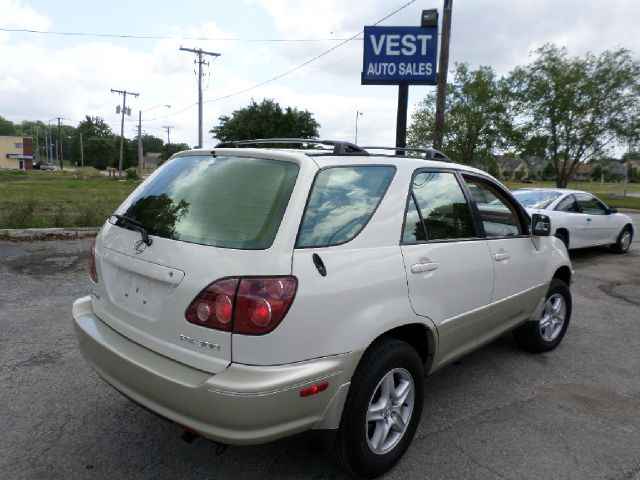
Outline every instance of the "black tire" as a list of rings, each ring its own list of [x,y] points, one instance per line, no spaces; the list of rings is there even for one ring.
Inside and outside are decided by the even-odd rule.
[[[562,340],[567,330],[570,321],[572,310],[572,299],[569,287],[564,281],[554,278],[551,282],[545,298],[545,306],[539,321],[529,321],[514,331],[514,335],[516,340],[519,345],[533,352],[542,352],[552,350],[558,346]],[[554,306],[564,306],[555,313]],[[561,326],[557,323],[562,315],[562,321]]]
[[[612,251],[620,254],[625,253],[628,251],[632,241],[633,235],[631,228],[627,224],[621,231],[617,238],[616,243],[612,245]]]
[[[568,251],[569,247],[569,237],[568,233],[564,230],[558,230],[560,231],[556,231],[555,236],[562,241],[567,249]]]
[[[338,467],[350,475],[367,478],[375,478],[392,468],[402,457],[412,440],[420,419],[423,403],[424,373],[422,361],[417,351],[407,343],[394,339],[384,338],[377,341],[365,352],[353,377],[331,453]],[[369,408],[384,403],[382,387],[383,379],[393,380],[398,392],[403,386],[408,389],[413,386],[412,408],[409,410],[410,395],[392,406],[388,402],[386,407],[380,409],[381,418],[376,421],[367,421]],[[402,433],[389,429],[387,434],[383,434],[383,439],[389,439],[389,443],[381,442],[379,454],[374,452],[370,438],[375,430],[392,424],[397,428],[396,422],[401,416],[395,409],[402,409],[407,419],[405,427]],[[383,448],[386,443],[388,450]]]

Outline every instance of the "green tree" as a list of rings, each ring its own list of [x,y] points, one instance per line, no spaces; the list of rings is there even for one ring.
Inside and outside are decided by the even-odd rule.
[[[173,143],[169,144],[165,144],[162,149],[162,153],[159,160],[165,161],[169,158],[176,153],[180,151],[189,150],[190,146],[184,143]]]
[[[79,133],[82,133],[84,138],[99,137],[103,138],[112,137],[114,134],[110,126],[106,123],[102,117],[94,116],[95,117],[85,116],[85,119],[79,123],[77,129]]]
[[[447,85],[447,92],[443,149],[451,159],[459,163],[472,164],[474,158],[490,158],[495,147],[503,143],[511,129],[508,112],[508,105],[501,83],[490,66],[482,66],[472,71],[465,63],[456,65],[452,82]],[[412,116],[412,121],[408,131],[408,144],[413,147],[422,147],[432,144],[434,134],[435,120],[436,94],[431,92],[420,104]]]
[[[259,104],[252,100],[249,106],[233,112],[232,116],[219,116],[219,125],[210,130],[214,137],[222,141],[268,138],[317,138],[320,125],[309,111],[301,111],[296,108],[287,107],[284,111],[278,103],[270,99],[265,99]]]
[[[10,121],[1,116],[0,117],[0,135],[9,136],[13,135],[16,133],[16,129],[14,124]]]
[[[149,152],[153,152],[158,153],[163,151],[164,143],[162,139],[150,134],[142,134],[142,141],[143,151],[145,154]]]
[[[104,137],[94,136],[84,140],[84,153],[85,165],[89,165],[101,170],[114,165],[118,157],[118,151],[116,147],[116,144],[112,137]]]
[[[508,82],[514,103],[514,111],[522,120],[519,131],[525,141],[534,137],[547,137],[546,154],[554,165],[557,187],[566,187],[579,164],[604,153],[608,146],[628,138],[638,125],[638,120],[631,112],[638,112],[640,101],[640,63],[633,59],[629,51],[624,49],[604,52],[597,56],[589,53],[582,57],[570,57],[566,49],[548,44],[535,51],[536,57],[532,63],[515,69],[511,74]]]
[[[85,119],[80,122],[74,130],[71,140],[69,143],[70,151],[63,157],[77,161],[79,165],[81,160],[80,143],[80,134],[82,134],[82,139],[84,154],[84,165],[102,169],[115,165],[118,158],[118,147],[119,137],[116,137],[112,131],[110,126],[100,117],[85,116]],[[103,154],[94,150],[94,145],[100,145],[104,146],[109,155]],[[97,138],[101,141],[92,141]]]

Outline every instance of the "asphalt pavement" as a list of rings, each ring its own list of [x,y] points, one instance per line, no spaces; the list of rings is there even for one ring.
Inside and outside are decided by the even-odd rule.
[[[590,249],[572,253],[575,271],[573,319],[563,343],[553,352],[537,355],[522,352],[508,335],[450,365],[427,379],[422,421],[408,454],[385,479],[603,479],[640,480],[640,244],[636,239],[627,255],[614,255],[606,249]],[[91,239],[80,240],[0,243],[0,479],[187,479],[300,478],[331,479],[344,477],[325,460],[313,435],[305,434],[259,446],[230,448],[219,457],[214,444],[200,438],[188,445],[176,427],[123,398],[96,375],[79,354],[70,319],[71,303],[88,292],[87,262]],[[640,215],[633,215],[639,232]]]

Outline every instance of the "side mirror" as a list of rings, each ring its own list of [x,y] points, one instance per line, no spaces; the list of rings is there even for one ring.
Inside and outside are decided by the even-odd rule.
[[[608,214],[613,214],[618,213],[618,212],[617,208],[608,208],[607,213]]]
[[[549,216],[536,213],[532,215],[532,234],[535,236],[549,236],[551,232],[551,222]]]

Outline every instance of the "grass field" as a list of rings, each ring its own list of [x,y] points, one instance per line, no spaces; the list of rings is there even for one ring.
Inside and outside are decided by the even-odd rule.
[[[26,171],[0,171],[0,229],[17,228],[100,226],[126,197],[139,183],[132,181],[116,181],[100,175],[96,170],[89,168],[72,172]],[[611,207],[640,209],[640,198],[628,196],[621,198],[622,184],[601,184],[597,182],[572,182],[568,187],[593,192],[599,196]],[[509,188],[555,187],[554,182],[536,182],[532,184],[526,184],[515,182],[505,182]],[[628,192],[640,195],[640,184],[629,184]]]
[[[75,172],[26,171],[0,171],[0,229],[13,228],[100,226],[124,199],[139,183],[131,181],[116,181],[103,176],[93,169],[79,169]]]

